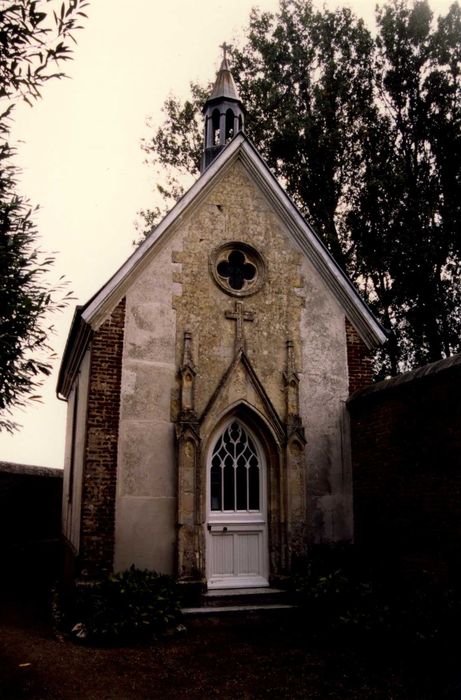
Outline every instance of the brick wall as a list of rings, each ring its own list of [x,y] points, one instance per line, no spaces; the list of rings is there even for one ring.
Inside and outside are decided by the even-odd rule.
[[[347,317],[345,323],[346,327],[346,334],[347,354],[349,378],[349,393],[351,394],[372,382],[372,373],[371,360],[368,349]]]
[[[348,403],[351,418],[354,495],[355,542],[369,553],[384,558],[398,558],[405,568],[433,570],[441,574],[460,575],[461,568],[458,563],[461,542],[461,355],[459,364],[446,367],[446,361],[432,365],[428,374],[409,373],[404,381],[383,382],[351,398]]]
[[[125,300],[122,300],[111,316],[93,336],[91,347],[91,360],[87,417],[87,430],[84,460],[80,552],[80,569],[83,576],[94,577],[110,572],[113,564],[116,484],[120,392],[125,311]]]
[[[58,572],[61,525],[62,470],[0,462],[0,549],[2,557],[2,575],[0,579],[0,590],[5,586],[23,586],[33,588],[56,578]]]

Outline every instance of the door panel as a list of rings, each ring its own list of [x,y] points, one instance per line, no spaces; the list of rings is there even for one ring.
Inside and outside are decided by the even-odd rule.
[[[259,575],[261,564],[261,533],[255,533],[249,532],[247,533],[236,533],[235,537],[237,546],[236,549],[236,561],[237,575]]]
[[[214,574],[218,576],[234,576],[234,538],[232,534],[214,533],[212,535],[212,566]]]

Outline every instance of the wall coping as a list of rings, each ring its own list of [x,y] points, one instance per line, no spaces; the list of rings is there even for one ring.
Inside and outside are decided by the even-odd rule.
[[[456,370],[461,369],[461,352],[450,357],[428,364],[422,366],[411,371],[371,384],[356,391],[347,399],[347,405],[354,402],[382,392],[397,388],[403,385],[417,381],[427,377],[439,374],[445,371],[454,369]]]
[[[31,476],[47,477],[63,479],[63,469],[48,467],[31,465],[27,465],[9,462],[0,461],[0,473],[6,473]]]

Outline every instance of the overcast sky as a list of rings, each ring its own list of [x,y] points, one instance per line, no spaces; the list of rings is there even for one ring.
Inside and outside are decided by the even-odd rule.
[[[84,29],[78,33],[74,59],[66,68],[70,79],[48,83],[43,92],[43,99],[32,108],[22,107],[16,111],[14,137],[21,142],[18,159],[23,171],[20,188],[40,209],[37,215],[42,247],[48,251],[57,251],[55,270],[56,278],[65,273],[76,296],[76,303],[84,303],[113,273],[131,252],[137,210],[154,204],[152,174],[144,162],[139,140],[149,134],[145,124],[148,115],[157,126],[162,120],[161,107],[168,93],[186,96],[190,80],[206,81],[213,79],[220,62],[220,43],[233,41],[245,26],[252,6],[275,11],[278,0],[226,0],[129,0],[91,0]],[[63,461],[66,404],[54,398],[58,360],[54,373],[43,389],[43,402],[14,415],[23,428],[12,437],[0,432],[0,460],[45,466],[62,467]],[[349,5],[370,24],[375,3],[368,0],[332,0],[321,4],[331,7]],[[53,343],[60,361],[73,311],[73,306],[54,320],[58,331]],[[451,0],[433,0],[432,6],[437,13],[447,11]]]

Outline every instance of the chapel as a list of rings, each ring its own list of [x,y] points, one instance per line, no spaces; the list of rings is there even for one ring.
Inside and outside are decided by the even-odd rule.
[[[90,579],[134,566],[177,576],[179,580],[217,589],[270,586],[288,574],[316,543],[351,541],[353,532],[350,439],[346,402],[350,394],[371,381],[369,351],[386,340],[382,327],[267,166],[245,133],[246,112],[239,96],[225,52],[211,95],[204,105],[204,136],[201,174],[189,190],[99,291],[75,312],[61,366],[57,391],[68,403],[63,502],[63,528],[68,560],[76,577]]]

